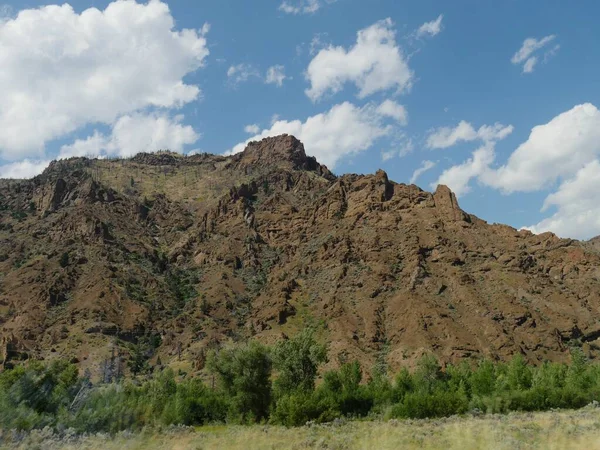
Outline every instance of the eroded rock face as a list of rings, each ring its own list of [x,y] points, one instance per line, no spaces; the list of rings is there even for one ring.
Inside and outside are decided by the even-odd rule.
[[[329,345],[330,366],[341,360],[358,359],[367,367],[384,354],[392,370],[412,362],[424,352],[433,352],[443,361],[455,361],[469,356],[506,359],[519,352],[532,361],[568,359],[568,346],[577,341],[589,355],[596,356],[600,334],[600,254],[594,244],[562,239],[550,233],[538,235],[503,225],[491,225],[461,210],[454,194],[443,185],[432,194],[412,185],[394,183],[383,170],[371,175],[345,175],[337,177],[307,155],[301,143],[290,135],[251,143],[244,152],[227,158],[218,156],[142,155],[127,161],[95,161],[78,158],[53,164],[42,176],[30,181],[0,184],[0,337],[16,356],[76,358],[81,366],[96,371],[111,341],[135,341],[142,335],[163,336],[158,352],[163,364],[181,358],[199,371],[207,349],[229,340],[259,339],[268,343],[305,326],[317,326]]]

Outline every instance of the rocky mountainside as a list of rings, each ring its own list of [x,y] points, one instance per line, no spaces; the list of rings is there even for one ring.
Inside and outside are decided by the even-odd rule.
[[[357,358],[368,368],[377,362],[393,369],[412,362],[424,352],[433,352],[444,362],[469,357],[504,359],[521,352],[531,361],[567,360],[569,346],[581,346],[592,358],[598,354],[600,331],[600,253],[592,244],[490,224],[461,210],[453,193],[443,185],[433,193],[389,180],[386,174],[336,176],[305,153],[302,143],[286,135],[249,144],[243,153],[228,157],[210,155],[140,154],[129,160],[94,160],[79,158],[55,162],[41,175],[28,181],[0,180],[0,358],[5,365],[24,358],[67,358],[96,373],[108,358],[147,358],[149,364],[170,365],[188,372],[202,370],[207,348],[254,337],[268,343],[308,326],[316,328],[318,338],[329,343],[329,365]]]

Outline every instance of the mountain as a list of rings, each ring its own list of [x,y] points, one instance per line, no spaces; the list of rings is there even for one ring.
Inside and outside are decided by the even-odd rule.
[[[140,357],[190,372],[202,369],[207,348],[254,337],[268,344],[312,325],[319,339],[329,343],[329,366],[357,358],[367,369],[377,362],[394,369],[412,362],[424,352],[433,352],[444,362],[470,357],[486,357],[503,360],[521,352],[529,361],[567,360],[569,346],[581,346],[590,357],[598,356],[600,331],[600,253],[590,244],[488,223],[461,210],[454,194],[442,185],[432,194],[412,185],[394,183],[382,170],[372,175],[336,175],[307,155],[301,142],[285,135],[250,143],[243,152],[229,157],[201,154],[186,156],[172,153],[140,154],[130,159],[102,160],[79,158],[53,162],[41,175],[31,180],[0,180],[0,358],[6,366],[27,358],[47,359],[66,358],[95,373],[115,354],[124,361]]]

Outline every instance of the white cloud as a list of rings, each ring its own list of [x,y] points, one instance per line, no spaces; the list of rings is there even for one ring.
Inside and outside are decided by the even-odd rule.
[[[459,197],[468,193],[471,189],[469,184],[472,179],[477,177],[487,170],[495,157],[494,142],[486,142],[481,147],[474,151],[471,158],[459,165],[452,166],[441,174],[437,181],[431,184],[431,188],[435,189],[437,185],[441,184],[446,185]]]
[[[305,76],[312,86],[305,91],[310,100],[316,101],[320,99],[328,92],[336,93],[342,90],[345,84],[349,82],[355,84],[359,90],[358,97],[364,98],[376,92],[395,88],[398,93],[408,90],[412,84],[413,74],[400,48],[396,43],[392,20],[388,18],[358,32],[356,44],[348,50],[340,46],[336,47],[330,46],[319,51],[309,64]]]
[[[536,233],[551,231],[563,237],[571,237],[583,239],[588,239],[600,234],[600,204],[598,200],[598,192],[600,192],[600,164],[599,160],[593,160],[577,171],[573,178],[562,183],[556,192],[546,198],[542,211],[554,206],[558,209],[554,214],[535,225],[527,228]]]
[[[160,150],[167,150],[182,152],[185,146],[196,142],[200,137],[191,126],[182,125],[183,116],[177,116],[173,118],[157,114],[151,115],[135,114],[121,117],[114,124],[111,135],[107,136],[97,131],[86,139],[76,140],[73,144],[62,146],[59,158],[67,158],[73,156],[86,156],[90,157],[105,156],[116,156],[125,157],[132,156],[142,151],[149,152]]]
[[[134,1],[118,1],[111,3],[102,11],[91,7],[78,15],[69,4],[44,6],[38,9],[23,10],[13,19],[0,22],[0,87],[0,157],[11,159],[34,155],[42,158],[46,142],[64,136],[90,123],[113,123],[119,116],[150,107],[177,108],[200,97],[200,90],[197,86],[184,84],[183,77],[201,67],[209,52],[204,35],[208,30],[208,25],[199,30],[174,30],[174,21],[166,4],[156,0],[152,0],[145,4],[139,4]]]
[[[227,75],[230,83],[235,86],[239,84],[247,81],[251,78],[260,78],[261,76],[259,72],[253,65],[245,63],[230,66],[227,72]]]
[[[523,67],[523,73],[532,73],[536,64],[537,64],[538,60],[539,59],[535,56],[534,56],[527,59]]]
[[[182,152],[185,146],[196,142],[200,137],[191,126],[182,125],[183,116],[177,116],[172,119],[166,116],[157,114],[147,115],[136,113],[137,114],[123,116],[116,121],[109,136],[97,131],[85,139],[79,139],[69,145],[62,146],[57,159],[64,159],[72,157],[103,157],[112,156],[125,157],[132,156],[142,151],[149,152],[160,150],[168,150]],[[46,159],[34,160],[25,159],[25,160],[0,166],[0,178],[29,178],[42,172],[51,161]]]
[[[49,165],[50,161],[48,160],[33,160],[25,159],[25,160],[0,166],[0,178],[7,178],[20,179],[31,178],[39,174]]]
[[[533,54],[554,40],[557,37],[554,35],[549,35],[541,39],[531,38],[526,38],[520,49],[515,53],[511,59],[511,62],[516,65],[523,63],[523,73],[532,73],[536,64],[537,64],[538,60],[537,56],[534,56]],[[555,46],[554,49],[546,53],[548,57],[555,53],[558,50],[559,46]],[[548,60],[545,56],[544,61]]]
[[[476,131],[472,124],[462,120],[455,128],[443,127],[431,132],[427,140],[427,147],[431,149],[447,148],[455,145],[460,142],[482,141],[483,143],[479,148],[475,150],[470,158],[461,164],[453,166],[445,170],[436,181],[431,185],[433,189],[439,184],[445,184],[459,196],[466,194],[470,191],[469,183],[473,179],[484,175],[495,158],[495,148],[496,142],[506,138],[514,129],[512,125],[506,126],[499,123],[492,125],[483,125]]]
[[[527,192],[539,190],[548,187],[561,178],[573,176],[581,168],[600,156],[600,111],[593,105],[588,103],[576,106],[570,110],[559,115],[546,124],[534,127],[527,141],[520,145],[511,155],[506,164],[494,171],[487,172],[483,180],[486,184],[500,189],[508,193],[518,191]]]
[[[378,111],[381,115],[386,116],[393,118],[403,125],[406,125],[408,120],[408,114],[405,107],[399,104],[392,100],[386,99],[382,104],[378,106]]]
[[[427,160],[422,162],[422,164],[419,168],[414,171],[412,175],[410,180],[410,184],[414,184],[421,175],[427,171],[435,167],[436,163],[432,161]]]
[[[477,138],[485,142],[498,141],[502,140],[509,136],[514,130],[514,127],[511,125],[506,126],[497,122],[496,124],[492,125],[485,125],[481,126],[477,132]]]
[[[260,132],[260,127],[256,124],[249,124],[251,125],[247,125],[244,127],[244,131],[247,133],[255,135]]]
[[[431,37],[435,36],[441,32],[443,28],[442,25],[443,15],[439,15],[438,18],[432,21],[424,23],[425,24],[421,25],[417,31],[417,37],[420,38],[427,36],[431,36]]]
[[[561,236],[585,239],[600,234],[600,204],[597,200],[600,189],[600,110],[590,103],[579,105],[555,117],[547,123],[533,128],[528,139],[511,154],[506,163],[498,168],[491,167],[495,157],[495,140],[486,141],[484,137],[500,138],[509,131],[498,125],[481,129],[477,133],[484,143],[467,161],[444,171],[432,188],[437,184],[446,184],[460,196],[470,191],[470,180],[476,179],[482,184],[508,193],[541,191],[550,188],[559,182],[558,188],[545,199],[542,212],[553,208],[557,209],[550,216],[527,228],[535,232],[552,231]]]
[[[303,122],[299,120],[288,121],[284,120],[278,120],[273,123],[270,129],[266,129],[242,143],[238,144],[226,153],[231,154],[243,151],[248,142],[262,139],[266,137],[279,135],[284,133],[294,135],[304,143],[307,153],[315,157],[322,163],[332,168],[343,158],[357,154],[370,148],[379,138],[390,135],[396,130],[397,124],[391,124],[389,115],[381,114],[378,105],[371,103],[359,108],[348,101],[334,106],[329,111],[309,117]]]
[[[513,125],[505,126],[498,123],[491,126],[483,125],[476,131],[470,122],[462,121],[454,128],[446,127],[442,127],[431,131],[428,136],[426,144],[429,149],[442,149],[451,147],[461,142],[468,142],[480,139],[485,142],[497,141],[503,139],[513,132]]]
[[[426,144],[429,149],[439,149],[448,148],[455,145],[459,142],[464,141],[474,141],[477,137],[477,133],[471,124],[465,121],[461,121],[455,128],[443,127],[437,129],[430,132]]]
[[[285,74],[285,67],[282,65],[275,65],[270,67],[269,67],[266,74],[265,83],[270,84],[275,84],[280,87],[282,86],[285,79],[287,78]]]
[[[535,38],[529,38],[524,41],[520,49],[513,56],[511,60],[512,64],[518,64],[526,60],[536,51],[543,47],[550,42],[555,39],[556,35],[550,35],[538,40]]]
[[[316,12],[322,7],[324,3],[331,4],[338,0],[284,0],[280,5],[278,9],[284,13],[297,15],[298,14],[311,14]]]

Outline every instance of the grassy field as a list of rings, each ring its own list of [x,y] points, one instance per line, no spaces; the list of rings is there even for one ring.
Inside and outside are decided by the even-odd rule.
[[[134,434],[122,433],[114,437],[103,435],[77,437],[68,435],[58,436],[46,431],[33,432],[18,443],[5,444],[0,448],[15,449],[116,449],[179,449],[205,450],[212,449],[299,449],[437,449],[452,450],[489,449],[540,449],[551,450],[586,449],[600,449],[600,408],[587,407],[576,411],[546,412],[542,413],[497,415],[476,417],[454,417],[436,420],[380,421],[352,421],[287,429],[273,426],[211,426],[196,428],[173,428],[157,432]]]

